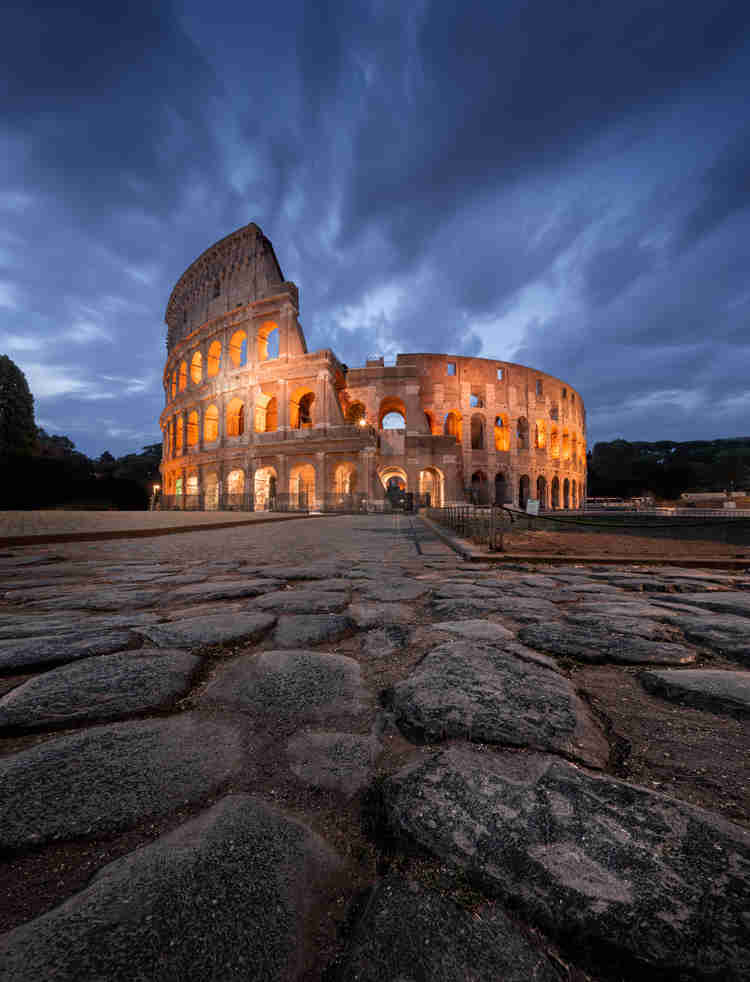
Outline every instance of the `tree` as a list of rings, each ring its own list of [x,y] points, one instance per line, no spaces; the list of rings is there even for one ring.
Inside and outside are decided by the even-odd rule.
[[[35,448],[37,431],[35,423],[33,398],[23,371],[6,355],[1,355],[0,360],[0,455],[27,455],[32,453]]]

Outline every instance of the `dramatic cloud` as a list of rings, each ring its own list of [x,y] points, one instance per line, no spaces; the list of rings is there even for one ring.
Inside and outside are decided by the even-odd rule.
[[[628,4],[522,2],[449,5],[427,1],[269,5],[134,2],[118,8],[84,1],[72,7],[15,3],[6,14],[0,44],[6,96],[0,127],[0,347],[26,371],[44,428],[66,433],[87,453],[122,453],[159,440],[166,299],[183,269],[212,242],[252,220],[272,239],[284,273],[301,287],[301,317],[310,348],[331,347],[352,366],[370,354],[417,350],[509,358],[561,376],[581,391],[588,407],[589,438],[682,439],[746,434],[750,392],[745,369],[750,341],[750,136],[746,125],[750,56],[750,6],[737,0],[704,5],[638,0]]]

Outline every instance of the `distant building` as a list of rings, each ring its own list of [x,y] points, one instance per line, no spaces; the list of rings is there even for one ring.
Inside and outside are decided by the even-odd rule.
[[[164,447],[162,468],[163,500],[167,506],[212,508],[225,507],[265,509],[282,500],[326,508],[356,497],[363,502],[382,502],[390,488],[427,496],[437,505],[470,500],[525,506],[529,498],[539,498],[542,508],[577,508],[585,497],[586,463],[585,414],[582,398],[567,383],[531,368],[502,361],[440,354],[399,354],[393,367],[378,358],[368,359],[364,367],[348,368],[328,349],[308,353],[300,319],[296,284],[285,280],[271,244],[256,224],[249,224],[213,245],[186,270],[173,290],[167,308],[167,358],[164,373],[166,406],[160,418]]]

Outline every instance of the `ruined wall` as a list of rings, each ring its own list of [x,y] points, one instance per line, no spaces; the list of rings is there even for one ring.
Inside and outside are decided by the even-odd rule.
[[[326,495],[358,492],[381,498],[389,479],[399,480],[407,490],[429,492],[436,503],[497,500],[523,506],[527,498],[539,498],[543,508],[574,508],[585,495],[585,409],[579,393],[557,378],[524,366],[496,360],[429,354],[401,354],[393,367],[376,358],[360,368],[346,369],[330,350],[308,353],[298,317],[298,290],[285,280],[270,243],[256,225],[248,225],[212,246],[185,272],[172,292],[166,312],[168,354],[164,371],[165,409],[161,417],[164,444],[163,493],[200,496],[201,507],[211,507],[220,492],[237,495],[238,507],[254,496],[256,506],[264,507],[271,492],[292,493],[304,488],[316,502]],[[404,427],[384,430],[383,418],[400,412]]]

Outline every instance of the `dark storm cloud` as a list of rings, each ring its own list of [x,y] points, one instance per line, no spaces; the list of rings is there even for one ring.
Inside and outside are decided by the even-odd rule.
[[[748,150],[743,127],[750,9],[746,3],[473,3],[293,3],[275,5],[136,2],[126,6],[17,4],[5,15],[0,50],[9,99],[0,120],[0,150],[6,161],[0,196],[0,346],[33,375],[38,417],[91,452],[123,452],[159,438],[165,302],[179,274],[211,243],[249,221],[257,221],[272,239],[284,273],[299,283],[308,347],[331,347],[352,365],[377,352],[431,350],[514,358],[567,378],[581,390],[602,437],[621,424],[646,439],[660,419],[676,427],[743,428],[748,266]]]

